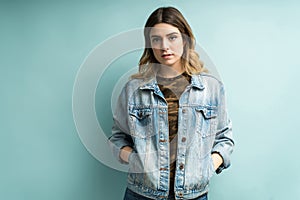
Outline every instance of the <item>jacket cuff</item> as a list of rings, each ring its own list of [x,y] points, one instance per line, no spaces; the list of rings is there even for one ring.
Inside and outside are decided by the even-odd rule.
[[[113,141],[115,142],[108,141],[109,143],[109,145],[112,150],[113,156],[122,164],[128,164],[127,162],[123,161],[120,157],[120,153],[122,148],[126,146],[130,146],[132,145],[128,142],[124,141],[120,142],[122,141]]]

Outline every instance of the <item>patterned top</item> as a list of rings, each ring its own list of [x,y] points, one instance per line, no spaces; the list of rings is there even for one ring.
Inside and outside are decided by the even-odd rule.
[[[178,114],[179,100],[181,95],[185,90],[186,87],[190,84],[191,78],[189,75],[184,72],[184,73],[172,78],[165,78],[157,76],[157,79],[158,85],[164,96],[168,104],[168,117],[169,127],[170,159],[170,193],[174,193],[174,183],[176,163],[177,142],[178,120]]]

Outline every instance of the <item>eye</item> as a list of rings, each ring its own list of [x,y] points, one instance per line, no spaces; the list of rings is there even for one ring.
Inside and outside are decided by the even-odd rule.
[[[153,38],[152,38],[151,42],[154,43],[158,43],[160,40],[160,38],[155,37]]]
[[[177,36],[173,35],[174,36],[170,36],[169,39],[171,41],[175,40],[176,38],[177,40]]]

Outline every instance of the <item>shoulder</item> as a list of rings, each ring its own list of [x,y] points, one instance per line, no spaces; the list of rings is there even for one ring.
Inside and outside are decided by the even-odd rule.
[[[223,87],[223,83],[221,79],[218,77],[212,74],[206,73],[202,73],[198,75],[202,78],[203,82],[207,84],[208,85],[214,85],[219,87]]]
[[[202,80],[208,81],[211,82],[215,82],[217,84],[221,84],[221,85],[223,84],[221,80],[216,76],[215,75],[204,72],[202,73],[201,73],[197,76],[200,76]]]
[[[223,82],[216,76],[212,74],[202,72],[202,73],[196,75],[192,75],[192,78],[198,82],[202,88],[205,88],[211,90],[209,91],[215,90],[219,90],[223,88]]]
[[[144,79],[140,78],[132,78],[128,80],[125,85],[124,88],[132,90],[134,89],[135,90],[144,85],[147,83]]]
[[[131,79],[127,81],[123,88],[123,92],[124,92],[128,94],[132,94],[138,91],[140,91],[141,88],[147,88],[150,87],[151,89],[156,82],[154,79],[148,79],[148,80],[141,78],[131,78]]]

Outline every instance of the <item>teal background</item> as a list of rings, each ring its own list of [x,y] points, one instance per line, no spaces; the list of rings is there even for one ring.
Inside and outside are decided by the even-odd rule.
[[[22,199],[35,200],[71,200],[121,199],[126,185],[126,174],[107,167],[90,155],[78,137],[72,114],[72,92],[76,74],[85,58],[94,47],[112,35],[134,28],[142,27],[150,13],[159,6],[172,5],[180,9],[191,25],[197,40],[215,63],[227,89],[228,109],[233,122],[236,145],[232,160],[232,167],[220,175],[214,177],[211,184],[210,200],[230,199],[235,200],[259,200],[300,199],[300,193],[299,128],[300,97],[298,80],[300,71],[299,53],[300,49],[300,5],[299,1],[269,1],[265,0],[243,1],[185,1],[181,0],[167,1],[152,0],[134,1],[68,1],[0,1],[0,90],[1,94],[0,99],[0,199],[18,200]],[[109,131],[111,124],[111,111],[98,104],[97,109],[99,119],[108,120],[102,123],[104,130]],[[138,58],[127,61],[135,64]],[[115,78],[107,79],[114,85]]]

